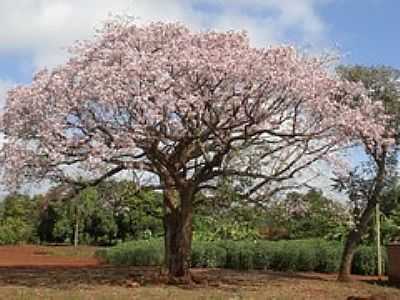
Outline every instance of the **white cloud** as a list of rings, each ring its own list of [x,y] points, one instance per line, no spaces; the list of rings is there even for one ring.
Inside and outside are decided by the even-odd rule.
[[[62,49],[78,39],[88,38],[96,26],[99,26],[100,22],[108,17],[110,13],[115,14],[128,13],[145,19],[180,20],[184,20],[184,6],[178,1],[159,1],[103,0],[27,0],[1,0],[0,5],[0,51],[23,51],[32,52],[35,66],[52,65],[62,62],[65,58],[66,51]]]
[[[285,40],[285,35],[289,30],[294,30],[301,35],[300,39],[304,42],[320,43],[323,38],[325,26],[322,20],[318,15],[317,10],[318,6],[329,2],[329,0],[238,0],[234,1],[226,0],[199,0],[198,3],[219,4],[222,8],[223,12],[214,23],[217,28],[226,29],[247,29],[256,44],[265,45],[266,42],[276,42]],[[265,17],[260,16],[265,15]]]
[[[290,30],[300,31],[301,41],[317,43],[323,38],[324,30],[324,25],[317,13],[317,6],[328,0],[238,0],[234,1],[222,0],[168,0],[84,0],[1,0],[0,5],[0,54],[6,52],[14,52],[28,53],[33,56],[33,63],[34,67],[53,66],[64,61],[67,52],[61,48],[71,45],[73,41],[90,37],[95,27],[110,14],[127,14],[135,16],[144,21],[150,20],[181,21],[195,28],[203,27],[221,29],[244,29],[248,31],[253,42],[258,45],[264,45],[285,40],[285,33]],[[222,9],[218,13],[208,14],[206,10],[195,10],[194,4],[220,5]],[[261,12],[256,15],[248,14],[251,12]]]

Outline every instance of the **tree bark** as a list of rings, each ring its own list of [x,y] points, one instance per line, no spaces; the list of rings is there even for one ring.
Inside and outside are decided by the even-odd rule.
[[[347,281],[351,281],[351,279],[350,274],[351,276],[352,263],[355,251],[358,245],[361,240],[362,234],[358,231],[354,229],[348,234],[347,238],[343,252],[339,270],[338,279],[338,281],[347,282]]]
[[[192,241],[192,221],[193,217],[192,200],[190,193],[186,195],[180,194],[180,204],[176,207],[171,209],[166,202],[172,193],[164,192],[164,210],[165,248],[165,264],[168,271],[169,283],[191,283],[190,268],[191,247]]]
[[[355,251],[356,251],[357,247],[361,241],[363,235],[367,232],[369,224],[373,216],[377,199],[369,201],[362,215],[359,222],[355,228],[351,230],[347,237],[346,243],[343,251],[342,258],[339,270],[338,281],[350,281],[351,279],[350,277],[351,273],[352,263]]]

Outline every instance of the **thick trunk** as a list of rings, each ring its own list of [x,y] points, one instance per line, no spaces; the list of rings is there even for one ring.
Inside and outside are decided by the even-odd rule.
[[[189,267],[190,269],[190,262],[191,248],[192,236],[191,217],[183,217],[180,212],[176,212],[165,215],[166,231],[166,239],[165,243],[166,247],[165,251],[166,255],[165,259],[168,267],[168,273],[170,278],[181,278],[183,281],[190,280]]]
[[[357,247],[361,241],[363,235],[367,232],[370,221],[372,219],[376,203],[376,201],[370,201],[367,206],[362,215],[360,221],[355,228],[351,230],[347,238],[343,252],[340,266],[339,270],[338,281],[350,281],[351,279],[350,274],[351,276],[352,263],[355,251],[356,251]]]
[[[173,209],[167,206],[164,211],[165,246],[165,262],[170,282],[175,283],[189,283],[191,279],[189,270],[190,268],[191,246],[192,242],[192,219],[193,215],[192,208],[192,199],[187,197],[183,198],[181,195],[180,205]],[[169,196],[164,194],[164,198]]]

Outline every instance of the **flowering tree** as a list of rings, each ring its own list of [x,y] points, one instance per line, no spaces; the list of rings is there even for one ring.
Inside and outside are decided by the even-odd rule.
[[[138,26],[126,20],[116,20],[106,24],[91,41],[79,42],[72,50],[72,58],[65,64],[51,71],[43,70],[37,73],[30,85],[18,87],[8,93],[2,124],[7,141],[4,146],[6,178],[9,184],[48,178],[56,182],[73,182],[76,172],[87,175],[93,184],[127,169],[136,171],[138,186],[150,185],[163,191],[166,256],[170,277],[189,279],[189,263],[192,235],[192,221],[194,197],[201,190],[214,191],[219,178],[249,179],[247,184],[239,190],[244,200],[260,201],[282,189],[287,181],[314,163],[353,141],[355,132],[381,141],[383,116],[381,107],[363,96],[364,90],[360,85],[330,77],[329,61],[303,56],[290,47],[252,48],[245,33],[229,32],[193,32],[181,24],[154,23],[144,26]],[[355,108],[351,105],[356,96],[364,105]]]
[[[360,132],[356,135],[360,138],[360,145],[366,156],[367,160],[362,168],[357,168],[344,176],[340,176],[337,180],[337,189],[346,191],[354,206],[355,224],[347,236],[340,266],[338,280],[342,281],[346,281],[350,280],[353,256],[364,235],[367,231],[375,210],[376,205],[383,202],[383,195],[393,181],[393,178],[397,176],[397,160],[400,128],[399,124],[400,108],[399,100],[400,94],[400,71],[389,67],[369,67],[357,66],[340,66],[337,71],[341,78],[355,82],[362,82],[368,91],[369,98],[375,101],[383,103],[385,110],[386,119],[384,123],[387,130],[381,133],[386,141],[392,138],[392,143],[387,144],[383,143],[383,139],[369,136],[364,136],[364,132]],[[364,105],[355,101],[354,106]]]

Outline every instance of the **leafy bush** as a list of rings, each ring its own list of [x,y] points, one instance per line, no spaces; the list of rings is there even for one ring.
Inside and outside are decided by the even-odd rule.
[[[105,249],[104,248],[96,252],[96,255],[104,260],[109,263],[117,265],[151,266],[160,265],[163,263],[163,257],[164,253],[162,240],[157,239],[151,240],[144,240],[128,242],[120,244],[111,248]]]
[[[16,228],[10,224],[2,224],[4,225],[0,226],[0,245],[6,245],[15,244],[22,240],[21,239],[20,234],[15,230]]]
[[[192,249],[191,263],[192,267],[221,267],[241,270],[258,269],[265,269],[279,271],[304,271],[327,272],[337,272],[340,261],[343,246],[339,242],[314,239],[312,240],[268,241],[220,241],[214,242],[194,241]],[[106,249],[102,249],[96,254],[112,264],[136,265],[140,266],[147,265],[160,265],[163,260],[163,242],[157,238],[152,240],[130,242]],[[354,259],[353,270],[355,274],[371,275],[376,273],[376,255],[374,247],[366,246],[361,246],[357,251]]]
[[[226,255],[227,257],[226,249],[222,247],[216,243],[206,242],[199,242],[195,241],[193,244],[191,259],[191,265],[194,267],[224,267],[226,262]]]
[[[342,245],[337,242],[331,242],[323,241],[322,245],[318,245],[317,258],[318,262],[318,266],[316,267],[316,271],[326,273],[337,272],[340,263],[342,250]]]
[[[0,227],[0,245],[7,245],[14,244],[32,242],[36,242],[33,227],[29,225],[18,219],[7,219]]]
[[[238,245],[242,242],[228,241],[223,241],[223,243],[219,242],[225,249],[227,254],[226,259],[226,261],[224,267],[234,269],[239,269],[240,263],[240,248],[236,246]]]
[[[377,274],[377,252],[375,246],[366,246],[364,245],[359,247],[355,253],[352,268],[352,273],[356,274],[369,275],[373,275]],[[387,252],[383,250],[383,261],[386,266],[387,264]]]
[[[239,243],[240,255],[240,262],[239,266],[238,266],[240,270],[245,270],[254,269],[255,265],[254,264],[254,245],[253,245],[249,247],[244,244],[244,242],[243,241],[240,245]]]
[[[37,242],[37,237],[35,228],[36,224],[35,222],[36,210],[35,203],[33,203],[29,197],[16,194],[7,196],[0,204],[0,245],[15,244],[20,243]]]

